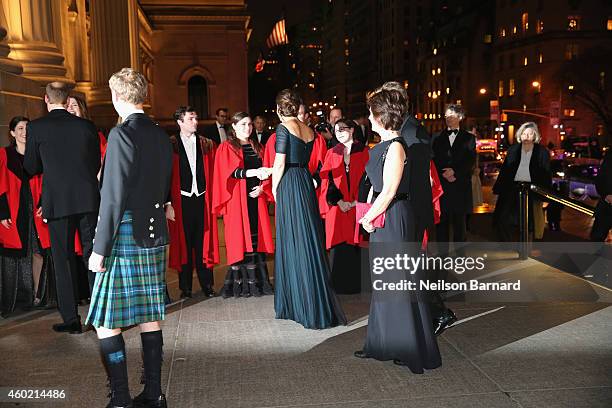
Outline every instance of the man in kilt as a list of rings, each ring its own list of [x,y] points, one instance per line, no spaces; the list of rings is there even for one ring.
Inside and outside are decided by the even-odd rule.
[[[124,68],[112,76],[109,81],[114,108],[124,121],[110,131],[101,181],[101,201],[93,251],[89,261],[90,270],[97,272],[87,321],[96,328],[101,350],[111,385],[111,399],[107,407],[166,407],[166,400],[161,391],[161,374],[163,339],[160,324],[165,314],[165,297],[166,247],[169,241],[164,204],[169,191],[172,165],[172,149],[167,134],[144,113],[143,108],[147,93],[147,81],[143,75],[129,68]],[[143,354],[145,386],[143,392],[132,401],[129,390],[125,348],[121,328],[140,325]]]

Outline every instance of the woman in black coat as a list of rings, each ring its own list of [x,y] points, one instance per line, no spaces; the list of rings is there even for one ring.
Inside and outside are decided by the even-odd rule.
[[[519,210],[519,182],[527,182],[548,189],[552,183],[549,154],[548,150],[543,146],[539,144],[541,138],[537,125],[533,122],[526,122],[518,129],[516,137],[518,143],[513,145],[509,148],[504,162],[501,168],[492,192],[498,196],[493,219],[495,227],[501,241],[516,241],[518,236],[516,235],[519,222],[518,216]],[[530,195],[529,204],[529,229],[534,232],[535,238],[541,239],[543,230],[543,216],[541,202]]]

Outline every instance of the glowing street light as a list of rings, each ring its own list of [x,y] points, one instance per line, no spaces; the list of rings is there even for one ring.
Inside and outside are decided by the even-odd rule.
[[[486,88],[480,88],[479,93],[482,95],[486,94],[487,92]]]

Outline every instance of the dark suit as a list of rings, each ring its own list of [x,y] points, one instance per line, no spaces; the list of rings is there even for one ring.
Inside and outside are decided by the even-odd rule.
[[[609,151],[604,158],[598,175],[596,181],[596,188],[600,198],[594,215],[595,219],[593,225],[591,233],[591,239],[594,241],[605,241],[612,226],[612,204],[605,201],[606,196],[612,193],[612,155]]]
[[[272,134],[268,131],[264,130],[265,131],[261,132],[261,139],[258,138],[259,142],[264,146],[266,145],[266,143],[271,135]],[[252,137],[257,137],[257,133],[259,133],[255,130],[253,130]]]
[[[54,109],[46,116],[29,123],[27,129],[26,153],[24,160],[24,167],[29,174],[44,173],[43,181],[42,202],[43,217],[48,220],[52,254],[55,268],[59,310],[65,324],[78,320],[75,298],[75,288],[77,270],[74,247],[75,230],[79,231],[83,252],[83,259],[86,263],[90,257],[99,201],[99,195],[97,175],[100,167],[100,148],[98,132],[93,123],[89,121],[70,114],[65,109]],[[89,272],[90,288],[93,284],[93,274]]]
[[[441,198],[441,219],[436,228],[437,241],[443,245],[437,246],[442,253],[448,253],[449,229],[452,224],[454,242],[463,242],[466,238],[466,215],[473,211],[471,181],[472,171],[476,158],[476,148],[475,137],[471,134],[464,130],[459,130],[451,147],[449,137],[450,132],[446,129],[433,137],[432,143],[433,157],[440,179],[444,193]],[[452,168],[456,179],[454,182],[449,182],[442,176],[444,168]]]
[[[214,141],[217,145],[217,146],[222,142],[221,137],[219,131],[219,127],[216,122],[210,125],[209,125],[204,128],[204,136]],[[222,127],[225,129],[226,135],[229,133],[229,127],[225,125]]]
[[[185,196],[181,193],[181,204],[183,228],[187,255],[187,263],[182,265],[182,270],[179,276],[179,286],[182,292],[192,292],[192,279],[195,253],[195,266],[202,291],[213,285],[213,276],[212,269],[205,266],[203,262],[203,252],[205,221],[205,192],[208,188],[212,192],[212,180],[205,180],[204,164],[202,146],[206,139],[202,136],[196,135],[196,161],[195,173],[198,195]],[[180,191],[188,193],[192,191],[193,176],[185,147],[180,134],[173,139],[172,146],[179,159]]]
[[[172,148],[167,134],[146,115],[142,113],[135,113],[128,116],[123,123],[112,129],[109,135],[101,184],[101,192],[102,196],[93,251],[106,257],[110,256],[115,236],[124,212],[130,210],[133,216],[133,237],[138,247],[151,248],[167,245],[169,241],[167,224],[165,216],[164,204],[169,192],[172,167]]]

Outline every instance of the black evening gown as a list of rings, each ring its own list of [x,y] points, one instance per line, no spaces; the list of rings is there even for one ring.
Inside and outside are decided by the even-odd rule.
[[[276,152],[286,154],[285,172],[278,185],[276,200],[276,244],[275,267],[275,306],[276,318],[293,320],[310,329],[322,329],[346,324],[346,319],[329,281],[330,272],[324,244],[323,231],[312,179],[307,167],[314,141],[307,143],[289,132],[287,128],[282,124],[277,127],[276,136]]]
[[[370,357],[380,360],[399,360],[406,364],[414,373],[423,373],[423,369],[432,369],[442,365],[437,343],[433,332],[431,315],[427,296],[416,291],[393,292],[373,290],[364,352]],[[411,256],[418,256],[420,252],[419,243],[423,237],[418,238],[415,214],[409,199],[410,185],[408,167],[405,163],[401,181],[394,199],[386,210],[384,227],[375,230],[370,236],[370,249],[369,256],[371,266],[374,258],[390,256],[396,250],[409,250]],[[381,142],[370,150],[370,158],[366,168],[366,172],[376,196],[383,189],[383,173],[384,157],[391,143],[398,142],[403,144],[403,139],[398,138]],[[418,272],[414,275],[407,274],[403,271],[388,271],[383,274],[372,276],[373,281],[394,273],[402,278],[416,282],[423,276]],[[397,243],[404,244],[401,248]]]

